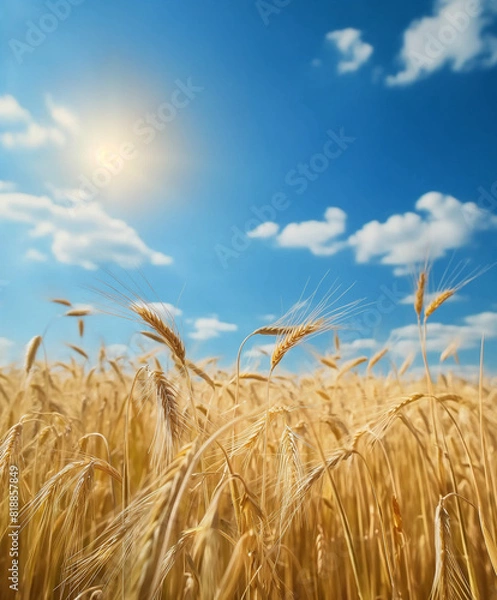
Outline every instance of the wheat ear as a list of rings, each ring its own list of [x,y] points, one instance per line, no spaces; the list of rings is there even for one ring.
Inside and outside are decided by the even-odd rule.
[[[25,367],[26,373],[29,373],[34,363],[36,356],[38,350],[42,340],[42,336],[34,336],[29,343],[26,350]]]
[[[277,344],[273,352],[271,359],[271,370],[275,369],[287,352],[293,348],[305,338],[320,331],[327,323],[324,319],[321,318],[316,320],[308,322],[294,328],[284,336],[282,338]]]
[[[185,365],[186,359],[186,353],[184,345],[179,336],[160,318],[158,314],[146,306],[134,303],[130,307],[132,311],[139,315],[145,323],[151,327],[161,337],[163,342],[168,346],[171,351],[181,363],[183,365]]]
[[[445,302],[454,295],[455,291],[454,289],[449,289],[439,294],[428,306],[425,311],[424,316],[425,321]]]
[[[427,280],[427,276],[426,271],[422,271],[419,276],[417,288],[415,295],[414,306],[415,311],[419,319],[423,309],[425,292]]]

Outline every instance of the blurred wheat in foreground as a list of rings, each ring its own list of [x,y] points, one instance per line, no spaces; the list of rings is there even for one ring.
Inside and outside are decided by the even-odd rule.
[[[176,329],[146,306],[134,303],[129,308],[146,326],[145,336],[170,354],[168,370],[152,354],[133,361],[108,358],[103,347],[97,364],[90,369],[85,349],[72,345],[74,361],[49,364],[41,356],[42,338],[36,336],[28,346],[25,366],[0,370],[0,480],[1,490],[0,597],[30,599],[247,599],[422,599],[497,598],[497,505],[495,450],[497,446],[496,392],[483,378],[477,386],[455,376],[432,380],[416,381],[409,378],[409,363],[383,377],[374,374],[387,370],[386,348],[368,360],[362,357],[346,361],[340,357],[338,338],[335,355],[318,357],[316,370],[305,377],[279,375],[275,367],[300,339],[319,330],[327,320],[315,319],[258,333],[277,336],[270,373],[231,373],[218,369],[215,362],[191,363]],[[19,470],[20,530],[19,594],[10,589],[9,476],[12,465]],[[66,315],[79,317],[78,331],[83,337],[82,311],[68,309]],[[421,316],[423,290],[417,292],[415,311]]]

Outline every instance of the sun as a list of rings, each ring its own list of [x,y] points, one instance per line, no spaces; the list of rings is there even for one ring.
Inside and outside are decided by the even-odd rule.
[[[91,196],[108,201],[119,197],[123,202],[130,196],[136,195],[143,186],[149,176],[149,165],[147,159],[147,151],[138,144],[124,123],[116,123],[109,127],[95,125],[80,137],[73,151],[73,163],[78,173],[77,177],[80,184],[91,191]]]
[[[188,161],[183,153],[182,142],[173,125],[156,132],[152,140],[143,135],[143,128],[137,126],[144,120],[138,115],[147,113],[133,112],[121,106],[119,110],[107,111],[97,114],[92,109],[82,120],[83,124],[79,133],[66,150],[63,163],[71,177],[67,187],[79,190],[79,196],[87,201],[96,201],[110,205],[119,205],[129,209],[142,209],[144,204],[152,204],[163,201],[166,193],[173,197],[171,190],[175,189]]]

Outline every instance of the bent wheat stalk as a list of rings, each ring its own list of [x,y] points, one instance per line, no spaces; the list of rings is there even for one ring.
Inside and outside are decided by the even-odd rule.
[[[181,339],[174,329],[166,324],[155,311],[145,304],[132,303],[130,307],[132,311],[138,315],[148,326],[152,328],[169,348],[173,354],[181,363],[184,367],[186,362],[186,352],[185,347]]]
[[[33,365],[36,358],[36,355],[42,341],[42,336],[34,336],[29,343],[26,350],[25,369],[26,373],[29,373]]]

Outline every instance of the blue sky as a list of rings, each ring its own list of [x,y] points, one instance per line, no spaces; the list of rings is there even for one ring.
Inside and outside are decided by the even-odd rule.
[[[280,316],[299,298],[306,284],[311,291],[328,272],[320,288],[324,293],[337,280],[348,291],[342,303],[364,298],[363,310],[343,323],[344,353],[368,355],[387,344],[397,365],[417,347],[414,314],[409,299],[417,266],[428,258],[432,262],[431,292],[494,263],[497,223],[497,149],[495,143],[495,109],[497,97],[497,6],[494,0],[448,0],[370,3],[315,0],[123,2],[3,0],[0,21],[0,359],[5,363],[18,357],[28,339],[49,327],[45,342],[51,357],[61,356],[61,342],[78,343],[75,325],[48,299],[63,296],[74,302],[112,309],[93,288],[103,289],[112,276],[151,289],[143,299],[172,305],[192,356],[219,355],[231,361],[242,338],[271,315]],[[467,367],[478,364],[481,333],[485,332],[488,370],[496,371],[497,311],[495,272],[492,268],[465,287],[433,317],[429,347],[435,365],[442,350],[454,340]],[[138,324],[112,316],[92,315],[83,345],[92,352],[102,340],[109,345],[137,344]],[[258,360],[254,347],[248,357]]]

